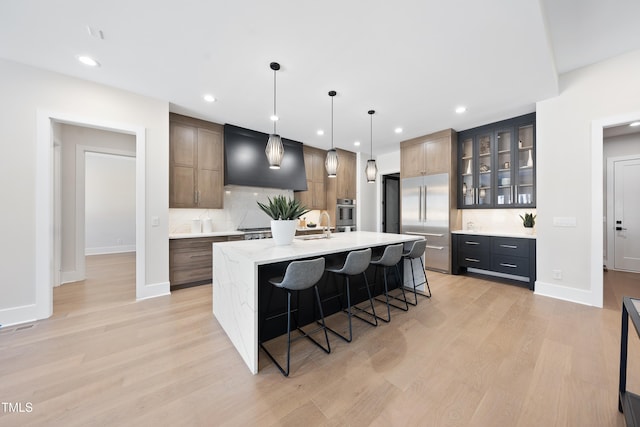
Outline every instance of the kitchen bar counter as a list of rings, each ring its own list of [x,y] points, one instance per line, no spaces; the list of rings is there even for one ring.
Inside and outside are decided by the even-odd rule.
[[[330,239],[319,239],[303,240],[296,237],[291,245],[277,247],[272,239],[213,243],[213,313],[253,374],[258,373],[258,285],[261,281],[259,276],[260,266],[347,252],[370,247],[383,247],[390,244],[410,242],[422,238],[418,236],[357,231],[357,232],[332,234]]]

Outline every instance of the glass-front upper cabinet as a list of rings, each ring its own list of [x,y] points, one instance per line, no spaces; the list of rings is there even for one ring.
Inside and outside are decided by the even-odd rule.
[[[535,207],[535,113],[526,115],[464,131],[459,133],[459,174],[461,178],[458,188],[458,208],[490,208]]]
[[[478,134],[467,134],[463,133],[459,135],[460,155],[459,167],[461,178],[461,185],[459,191],[459,206],[464,207],[489,207],[493,204],[494,186],[492,159],[494,150],[493,147],[493,136],[491,132],[485,132]]]

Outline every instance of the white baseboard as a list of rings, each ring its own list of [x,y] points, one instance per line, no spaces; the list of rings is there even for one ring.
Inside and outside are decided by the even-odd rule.
[[[138,301],[146,299],[151,298],[162,296],[170,295],[170,282],[161,282],[163,283],[149,284],[145,285],[139,294],[136,299]]]
[[[6,327],[18,324],[30,322],[37,320],[37,312],[35,303],[29,305],[0,309],[0,328],[3,329]]]
[[[536,281],[534,294],[558,299],[590,306],[594,306],[593,302],[593,295],[590,290],[586,290],[552,284]]]
[[[60,277],[61,283],[59,284],[63,284],[70,283],[85,280],[85,275],[80,272],[76,270],[72,271],[63,271],[60,273]]]
[[[105,247],[85,248],[85,256],[92,255],[97,255],[118,253],[136,252],[136,246],[134,243],[133,245],[129,245],[111,246]]]

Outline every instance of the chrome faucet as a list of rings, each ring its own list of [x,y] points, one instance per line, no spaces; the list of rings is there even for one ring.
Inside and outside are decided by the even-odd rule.
[[[331,234],[329,226],[330,226],[330,217],[327,211],[322,211],[319,219],[321,223],[323,215],[326,215],[327,218],[326,227],[323,232],[326,238],[330,238]]]

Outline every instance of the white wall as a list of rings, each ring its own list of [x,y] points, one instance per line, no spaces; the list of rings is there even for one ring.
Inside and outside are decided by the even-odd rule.
[[[380,204],[377,200],[377,189],[380,188],[382,179],[380,172],[380,166],[378,165],[378,172],[375,183],[368,183],[365,172],[367,161],[372,157],[368,154],[357,152],[357,163],[356,179],[357,183],[356,212],[356,226],[359,231],[377,231],[377,213],[380,209]]]
[[[51,111],[95,121],[142,127],[146,130],[146,211],[149,216],[158,218],[158,226],[153,227],[150,220],[145,227],[147,252],[143,261],[145,265],[146,288],[168,289],[168,241],[167,237],[168,197],[168,103],[78,79],[0,59],[0,91],[3,101],[0,107],[0,138],[3,154],[0,158],[0,198],[4,206],[0,211],[0,223],[4,224],[4,232],[0,247],[0,269],[3,275],[0,285],[0,324],[4,325],[33,319],[41,315],[36,302],[36,280],[36,254],[38,245],[48,244],[35,238],[36,203],[37,151],[37,122],[39,112]]]
[[[640,51],[636,51],[560,76],[560,96],[537,103],[537,260],[537,272],[536,293],[598,306],[602,305],[602,220],[603,204],[602,183],[603,169],[602,126],[640,117]],[[576,227],[559,227],[553,225],[554,217],[576,218]],[[553,279],[553,270],[562,270],[562,280]]]
[[[126,252],[135,251],[136,223],[135,184],[136,162],[135,157],[131,157],[99,153],[87,153],[85,159],[86,170],[85,175],[85,255]]]

